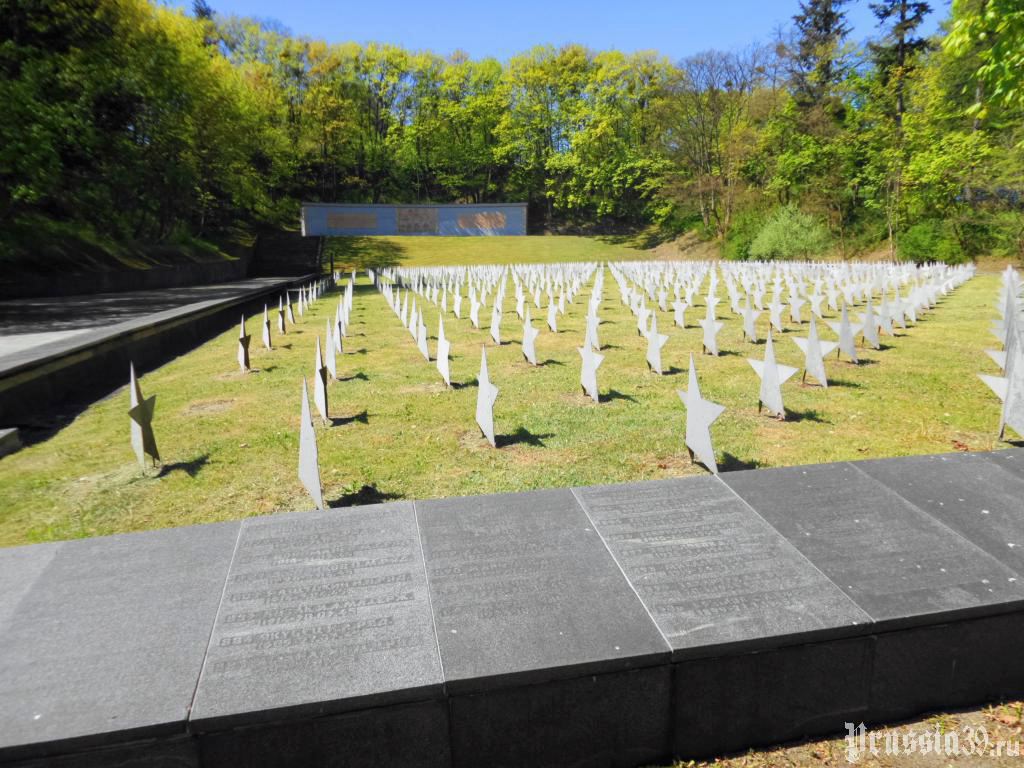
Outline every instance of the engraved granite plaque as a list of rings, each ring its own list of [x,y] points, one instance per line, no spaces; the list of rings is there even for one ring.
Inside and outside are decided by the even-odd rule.
[[[1024,479],[1024,448],[1012,448],[978,454],[986,459],[1000,466],[1004,469]]]
[[[775,645],[788,636],[870,623],[870,618],[716,477],[693,477],[632,484],[576,489],[578,498],[641,598],[675,651],[736,643]]]
[[[752,470],[729,473],[722,478],[876,621],[890,620],[894,623],[943,612],[984,612],[987,606],[1024,599],[1024,581],[999,561],[847,462],[769,470]]]
[[[239,527],[237,521],[0,550],[0,735],[0,761],[98,746],[112,741],[183,733]]]
[[[856,462],[856,467],[954,530],[1024,577],[1024,477],[1018,479],[981,455],[964,453],[931,455]]]
[[[308,710],[324,713],[426,697],[439,693],[441,678],[413,507],[408,501],[349,509],[245,519],[211,640],[192,715],[192,726],[205,730],[231,722],[294,716]]]
[[[669,652],[666,643],[569,489],[416,502],[445,680],[450,691],[461,692],[495,685],[495,678],[510,676],[513,682],[541,681],[666,661]]]

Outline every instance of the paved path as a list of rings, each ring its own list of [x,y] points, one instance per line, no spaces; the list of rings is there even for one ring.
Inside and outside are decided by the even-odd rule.
[[[265,277],[220,284],[80,296],[12,300],[0,302],[0,377],[42,362],[153,324],[186,316],[283,286],[294,281],[294,277]]]

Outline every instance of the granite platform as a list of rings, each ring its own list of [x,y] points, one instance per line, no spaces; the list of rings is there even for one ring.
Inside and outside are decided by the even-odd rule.
[[[141,373],[191,349],[238,322],[240,312],[261,311],[264,303],[276,305],[278,295],[288,288],[313,279],[312,274],[301,277],[258,277],[222,284],[83,296],[7,300],[0,302],[0,427],[31,426],[37,417],[67,407],[66,400],[81,401],[101,395],[127,382],[128,361]]]
[[[1024,448],[748,471],[628,484],[370,505],[0,550],[0,764],[23,766],[295,766],[644,765],[709,756],[845,730],[845,723],[882,723],[931,711],[1024,697]]]

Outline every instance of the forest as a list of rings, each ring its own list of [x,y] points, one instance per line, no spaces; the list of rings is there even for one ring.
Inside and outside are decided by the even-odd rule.
[[[989,255],[1024,260],[1024,4],[1019,0],[953,0],[950,7],[909,0],[880,0],[869,5],[879,24],[866,45],[851,42],[846,0],[794,1],[792,25],[740,50],[701,52],[675,62],[656,52],[595,51],[579,45],[539,46],[505,61],[410,50],[389,43],[335,43],[295,36],[275,21],[221,15],[202,0],[186,11],[144,0],[0,0],[0,261],[38,264],[77,252],[172,246],[207,250],[265,228],[296,227],[300,201],[381,202],[528,201],[532,231],[626,234],[654,243],[689,232],[720,245],[723,257],[739,260],[877,254],[905,260],[957,262]],[[927,13],[947,14],[937,35],[925,38],[918,31]]]

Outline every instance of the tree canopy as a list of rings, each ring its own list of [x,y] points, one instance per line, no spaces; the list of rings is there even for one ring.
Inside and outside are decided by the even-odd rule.
[[[990,251],[1024,255],[1024,13],[1016,0],[955,0],[939,35],[927,40],[916,32],[930,4],[908,0],[880,0],[870,5],[879,22],[877,36],[862,50],[849,43],[844,7],[853,0],[805,0],[794,4],[793,28],[740,51],[702,51],[675,63],[656,52],[595,51],[579,45],[539,46],[503,62],[404,49],[387,43],[332,43],[295,36],[275,22],[219,14],[207,0],[195,0],[190,13],[145,0],[0,0],[0,256],[34,259],[55,242],[79,246],[216,241],[240,230],[295,225],[301,200],[353,202],[439,202],[528,201],[534,228],[656,232],[665,237],[690,229],[724,243],[726,255],[741,257],[785,252],[785,222],[799,221],[816,246],[849,254],[886,244],[892,256],[966,258]]]

